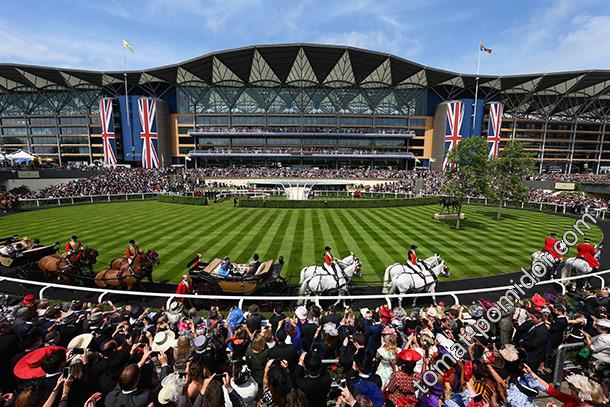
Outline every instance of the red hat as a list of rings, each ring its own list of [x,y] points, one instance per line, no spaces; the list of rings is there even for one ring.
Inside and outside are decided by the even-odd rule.
[[[532,302],[539,307],[543,307],[547,305],[547,301],[540,295],[539,294],[535,294],[532,298]]]
[[[20,359],[15,366],[13,372],[16,377],[23,380],[26,380],[44,377],[46,373],[42,370],[41,364],[45,358],[54,352],[59,351],[66,351],[65,348],[58,346],[47,346],[35,350],[27,354]]]
[[[22,300],[22,304],[26,306],[29,306],[34,304],[36,300],[36,297],[32,294],[28,294],[24,296]]]
[[[391,319],[394,315],[389,308],[385,307],[383,307],[379,310],[379,314],[381,318]]]
[[[409,349],[407,350],[403,350],[399,353],[397,354],[396,359],[399,360],[407,362],[416,362],[422,358],[421,354],[414,350]]]

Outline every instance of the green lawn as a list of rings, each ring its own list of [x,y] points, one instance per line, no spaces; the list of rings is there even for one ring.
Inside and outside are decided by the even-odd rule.
[[[203,252],[206,260],[227,255],[238,262],[247,262],[256,251],[263,259],[285,257],[285,273],[294,283],[302,266],[321,263],[324,245],[331,245],[336,256],[347,256],[351,250],[364,262],[362,283],[380,282],[386,265],[403,261],[410,244],[417,243],[420,258],[439,253],[446,261],[455,279],[515,271],[530,264],[530,254],[541,247],[544,238],[550,230],[561,234],[572,227],[573,219],[559,216],[516,210],[504,210],[504,220],[495,221],[495,208],[472,206],[465,207],[466,218],[460,231],[452,230],[454,222],[440,222],[431,219],[438,206],[426,206],[374,209],[273,209],[233,208],[231,202],[202,207],[146,201],[64,207],[20,213],[0,218],[0,236],[16,234],[37,238],[44,242],[66,241],[71,234],[77,234],[83,243],[100,251],[98,269],[105,267],[111,259],[122,255],[129,239],[135,239],[141,248],[154,248],[160,253],[161,263],[155,270],[155,279],[177,281],[185,269],[185,264],[198,252]],[[601,231],[596,227],[588,235],[595,241],[601,240]]]

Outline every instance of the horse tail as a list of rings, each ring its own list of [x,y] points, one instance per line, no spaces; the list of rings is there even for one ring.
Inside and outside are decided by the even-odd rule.
[[[304,267],[304,269],[303,267],[300,273],[300,277],[299,281],[301,284],[304,280],[304,277],[305,271],[307,268],[308,267]]]
[[[390,271],[393,266],[392,264],[385,269],[383,281],[383,291],[386,291],[387,293],[387,288],[390,283]]]

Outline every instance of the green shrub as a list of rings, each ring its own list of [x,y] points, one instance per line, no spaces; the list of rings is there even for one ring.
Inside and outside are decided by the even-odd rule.
[[[207,205],[208,201],[206,197],[183,196],[173,195],[159,195],[158,200],[159,202],[168,203],[180,204],[197,205]]]
[[[299,201],[297,200],[273,200],[251,199],[239,199],[237,207],[259,208],[352,208],[369,208],[409,206],[438,204],[440,198],[436,197],[423,197],[421,198],[387,199],[332,199],[326,200],[320,199]]]

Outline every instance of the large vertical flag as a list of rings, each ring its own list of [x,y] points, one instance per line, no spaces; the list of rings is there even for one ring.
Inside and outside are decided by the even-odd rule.
[[[159,168],[159,160],[157,152],[158,140],[156,113],[156,100],[149,98],[140,98],[138,101],[139,115],[141,127],[140,137],[142,140],[142,164],[144,168]]]
[[[489,122],[487,139],[488,143],[488,148],[489,158],[494,158],[498,156],[499,150],[501,131],[503,108],[503,104],[500,102],[492,102],[489,106]]]
[[[100,110],[101,132],[103,146],[104,164],[107,166],[117,165],[116,144],[113,113],[113,102],[111,98],[102,98],[100,101],[99,112]]]
[[[464,115],[464,103],[460,101],[452,101],[447,103],[447,118],[445,140],[446,155],[443,164],[443,169],[445,172],[448,168],[453,169],[455,168],[455,164],[449,162],[449,152],[454,149],[462,138],[461,132]]]

